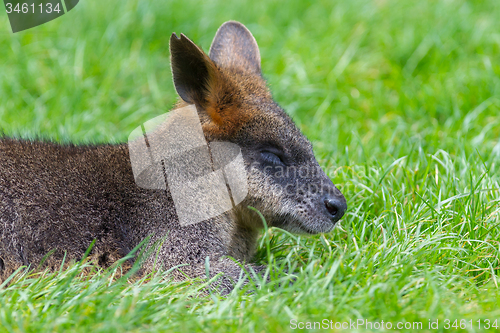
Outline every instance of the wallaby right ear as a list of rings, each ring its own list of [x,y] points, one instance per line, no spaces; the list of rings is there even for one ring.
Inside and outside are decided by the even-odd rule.
[[[261,76],[261,61],[259,49],[256,41],[252,34],[242,23],[234,21],[227,21],[219,28],[210,47],[209,56],[218,66],[225,68],[232,68],[241,69]]]
[[[170,39],[170,44],[171,62],[174,85],[179,96],[186,102],[192,104],[196,104],[204,107],[206,103],[209,90],[209,86],[213,81],[217,80],[217,68],[210,58],[197,46],[182,33],[179,39],[174,32]]]

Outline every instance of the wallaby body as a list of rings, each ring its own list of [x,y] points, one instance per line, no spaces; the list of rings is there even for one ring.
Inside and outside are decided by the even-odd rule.
[[[217,31],[208,56],[185,36],[171,38],[172,69],[175,87],[181,98],[178,107],[195,104],[207,142],[225,141],[237,144],[241,149],[248,180],[248,193],[245,200],[229,211],[206,221],[186,226],[180,226],[170,191],[142,189],[135,183],[127,144],[88,146],[61,145],[47,142],[36,142],[6,138],[0,139],[0,280],[6,278],[20,265],[37,265],[50,250],[58,249],[46,262],[47,267],[58,267],[66,251],[67,259],[80,260],[93,240],[97,241],[91,253],[100,265],[107,266],[125,255],[149,235],[152,241],[165,239],[158,253],[159,264],[165,268],[189,263],[181,270],[191,276],[205,275],[205,258],[210,258],[210,274],[225,273],[235,280],[242,269],[225,255],[246,263],[251,260],[262,220],[248,205],[262,212],[269,225],[300,233],[329,232],[344,213],[346,206],[345,199],[319,167],[310,144],[285,113],[273,100],[261,75],[259,50],[254,38],[242,24],[228,21]],[[203,209],[203,203],[193,202],[193,209]],[[149,270],[153,264],[152,259],[145,262],[144,269]]]

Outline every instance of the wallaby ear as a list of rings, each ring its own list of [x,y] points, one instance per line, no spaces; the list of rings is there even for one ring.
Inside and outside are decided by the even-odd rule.
[[[183,33],[179,39],[174,32],[170,39],[170,43],[171,63],[174,85],[179,96],[186,102],[192,104],[197,104],[201,106],[205,105],[209,88],[211,81],[216,80],[217,70],[216,66],[205,53],[189,39]]]
[[[170,39],[171,62],[174,84],[178,94],[185,102],[199,106],[198,112],[202,118],[210,120],[204,124],[204,131],[219,135],[231,133],[239,127],[244,121],[246,117],[240,106],[240,92],[231,82],[231,80],[222,73],[214,62],[197,46],[182,33],[179,38],[173,33]]]
[[[219,28],[210,47],[209,56],[215,63],[221,67],[242,69],[256,74],[261,75],[261,61],[259,49],[256,40],[248,29],[241,23],[234,21],[227,21]]]

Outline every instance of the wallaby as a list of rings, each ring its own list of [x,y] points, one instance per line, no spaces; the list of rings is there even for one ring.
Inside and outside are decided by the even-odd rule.
[[[294,233],[312,234],[330,232],[347,209],[345,198],[321,169],[313,154],[312,146],[281,107],[273,100],[262,76],[259,49],[250,31],[240,23],[229,20],[219,28],[207,55],[182,33],[178,38],[174,33],[170,39],[171,64],[174,84],[180,100],[174,109],[195,105],[206,141],[210,143],[220,141],[234,143],[241,148],[249,191],[244,200],[225,213],[199,223],[184,226],[180,225],[169,189],[145,189],[138,186],[133,174],[128,144],[84,145],[59,144],[2,137],[0,141],[0,280],[4,280],[22,265],[36,267],[48,252],[55,250],[43,267],[58,268],[66,254],[65,260],[80,260],[91,243],[95,240],[92,254],[100,266],[106,267],[125,255],[150,235],[152,241],[163,240],[155,258],[144,261],[142,270],[151,271],[155,261],[165,269],[188,263],[180,269],[190,277],[205,276],[206,258],[209,257],[210,277],[220,272],[236,281],[242,269],[230,256],[245,265],[249,265],[255,250],[259,231],[264,223],[252,206],[263,215],[268,226],[281,228]],[[203,209],[203,202],[192,202],[192,211]]]

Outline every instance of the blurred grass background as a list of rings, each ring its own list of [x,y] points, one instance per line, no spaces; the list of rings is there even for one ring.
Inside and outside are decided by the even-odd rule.
[[[257,261],[279,260],[297,268],[297,281],[293,286],[265,287],[250,295],[240,290],[225,298],[215,296],[201,300],[190,298],[189,287],[163,283],[159,276],[147,283],[129,282],[111,284],[104,275],[87,278],[65,274],[29,277],[0,290],[0,328],[6,331],[62,331],[77,326],[80,331],[156,331],[160,330],[289,331],[291,318],[303,321],[366,319],[373,321],[420,321],[426,329],[429,319],[439,319],[442,332],[445,318],[473,320],[470,332],[479,331],[477,320],[500,320],[498,282],[500,239],[499,172],[500,142],[500,3],[496,1],[400,1],[378,0],[327,1],[242,1],[230,4],[222,1],[183,1],[109,0],[105,2],[83,1],[73,10],[58,20],[12,35],[6,14],[0,14],[0,130],[10,136],[50,138],[62,142],[122,142],[137,125],[169,110],[176,100],[170,71],[168,41],[172,32],[185,34],[207,51],[217,28],[226,20],[239,20],[251,30],[260,46],[263,72],[277,101],[286,109],[313,143],[319,161],[348,199],[349,211],[333,233],[303,239],[270,229],[272,259],[260,248]]]

